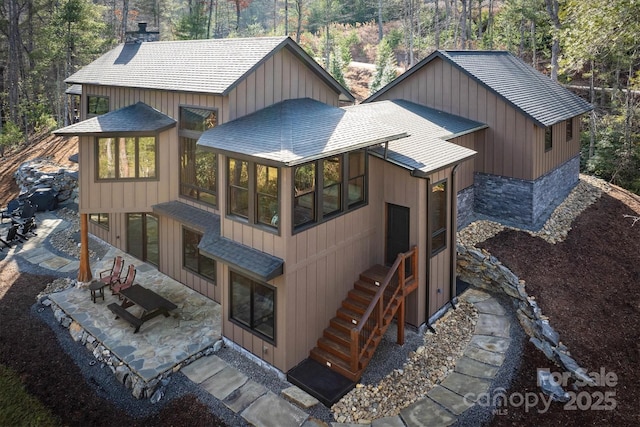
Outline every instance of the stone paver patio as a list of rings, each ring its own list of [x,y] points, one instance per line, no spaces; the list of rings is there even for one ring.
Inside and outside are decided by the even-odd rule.
[[[82,330],[92,337],[115,357],[146,384],[152,384],[154,380],[209,348],[221,340],[221,306],[212,300],[203,296],[178,282],[160,273],[155,269],[113,248],[106,255],[101,263],[96,263],[93,270],[98,271],[110,268],[115,254],[125,257],[125,265],[134,264],[138,271],[135,282],[154,291],[177,305],[177,309],[173,310],[170,317],[158,316],[144,323],[137,334],[127,322],[120,319],[115,319],[115,315],[107,308],[108,303],[120,301],[105,287],[105,301],[99,298],[93,303],[88,289],[75,287],[48,296],[53,304],[72,320],[69,327],[73,336],[76,329],[77,339],[87,340],[82,337]],[[138,316],[140,307],[133,307],[128,310]]]

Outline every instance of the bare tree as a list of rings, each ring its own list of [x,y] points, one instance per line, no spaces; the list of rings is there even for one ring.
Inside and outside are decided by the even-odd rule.
[[[559,33],[561,26],[558,14],[559,12],[559,7],[558,0],[545,0],[546,8],[548,14],[552,22],[554,28],[552,40],[551,59],[551,78],[553,81],[557,81],[558,71],[558,60],[560,48],[559,37]]]
[[[383,35],[383,0],[378,0],[378,42],[382,41]]]
[[[440,17],[439,4],[439,0],[435,0],[434,21],[434,34],[435,48],[437,51],[440,47]]]
[[[300,36],[302,28],[303,8],[303,0],[294,0],[294,5],[296,12],[297,16],[296,31],[296,42],[299,43],[300,41]]]

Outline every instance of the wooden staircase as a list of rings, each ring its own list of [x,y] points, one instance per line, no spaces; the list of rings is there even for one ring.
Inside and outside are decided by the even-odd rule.
[[[311,350],[310,357],[352,381],[358,381],[373,356],[378,345],[395,316],[398,315],[398,343],[402,345],[404,337],[404,309],[406,296],[417,288],[417,247],[406,253],[400,254],[392,267],[376,265],[363,272],[350,291],[321,337],[317,340],[317,346]],[[406,269],[405,264],[411,267]]]

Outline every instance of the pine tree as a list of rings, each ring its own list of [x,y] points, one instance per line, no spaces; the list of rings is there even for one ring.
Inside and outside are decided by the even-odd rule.
[[[385,36],[378,46],[376,62],[376,71],[372,81],[369,86],[370,90],[370,95],[372,95],[380,89],[392,81],[397,77],[397,62],[393,51]]]

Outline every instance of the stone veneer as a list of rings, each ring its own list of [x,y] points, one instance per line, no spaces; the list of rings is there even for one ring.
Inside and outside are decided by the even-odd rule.
[[[526,334],[530,336],[530,341],[550,359],[568,371],[578,380],[582,380],[586,384],[594,385],[594,382],[585,369],[580,367],[570,355],[568,348],[560,341],[558,333],[550,326],[548,317],[543,315],[541,310],[533,297],[528,296],[525,289],[525,282],[519,278],[496,258],[486,251],[471,246],[467,246],[457,243],[457,275],[462,280],[483,289],[502,292],[512,298],[517,309],[516,314],[518,319]]]
[[[482,173],[475,173],[474,178],[474,211],[479,214],[494,218],[507,225],[532,230],[539,229],[544,223],[555,207],[563,201],[577,183],[579,178],[580,159],[578,155],[561,165],[557,168],[533,181]]]
[[[473,185],[463,189],[457,193],[457,229],[459,230],[467,225],[473,221],[474,217],[474,206],[475,194]]]

